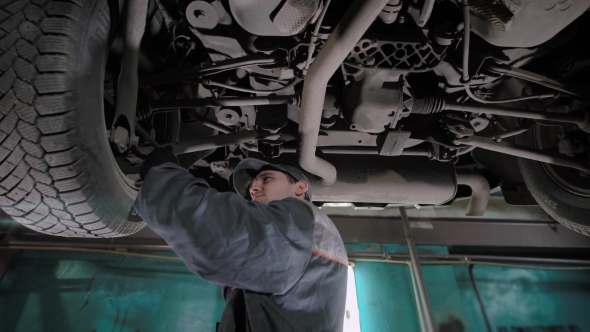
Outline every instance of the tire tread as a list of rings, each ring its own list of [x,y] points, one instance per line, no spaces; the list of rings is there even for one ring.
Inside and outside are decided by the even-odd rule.
[[[75,52],[85,20],[92,6],[87,6],[85,1],[63,0],[0,0],[0,207],[17,221],[29,228],[39,232],[60,236],[95,237],[111,237],[132,234],[144,227],[144,223],[130,222],[115,215],[101,201],[96,182],[87,170],[87,158],[83,147],[79,145],[81,135],[78,128],[78,101],[75,82]]]

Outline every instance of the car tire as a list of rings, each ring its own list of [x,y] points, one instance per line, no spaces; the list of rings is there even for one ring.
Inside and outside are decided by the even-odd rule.
[[[134,212],[133,204],[138,191],[125,179],[116,164],[109,145],[103,112],[103,82],[105,65],[108,53],[112,15],[107,0],[72,0],[60,1],[38,0],[4,0],[0,6],[0,205],[6,213],[25,226],[42,233],[71,237],[117,237],[135,233],[146,225]]]
[[[528,188],[534,198],[541,207],[554,219],[566,227],[574,231],[585,235],[590,236],[590,197],[574,193],[563,188],[549,175],[543,163],[522,158],[518,158],[519,167]],[[532,147],[535,147],[535,130],[538,128],[534,128],[521,135],[517,136],[517,143]],[[572,173],[578,170],[571,169]]]

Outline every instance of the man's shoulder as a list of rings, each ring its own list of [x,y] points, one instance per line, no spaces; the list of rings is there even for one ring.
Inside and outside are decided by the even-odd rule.
[[[322,211],[310,202],[306,202],[310,207],[314,214],[315,227],[313,249],[313,254],[327,258],[337,263],[347,265],[348,259],[342,239],[338,230],[329,216]]]
[[[288,198],[289,202],[294,205],[302,209],[305,209],[309,211],[313,217],[315,223],[321,226],[326,228],[330,231],[338,234],[337,230],[329,216],[326,214],[319,208],[312,203],[308,201],[295,198]]]

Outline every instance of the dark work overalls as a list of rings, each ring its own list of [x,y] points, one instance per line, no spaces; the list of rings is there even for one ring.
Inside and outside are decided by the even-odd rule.
[[[264,205],[258,202],[248,202],[236,193],[221,193],[209,187],[203,179],[196,178],[183,168],[171,163],[167,163],[151,169],[144,181],[135,204],[136,210],[153,230],[163,237],[184,262],[189,269],[204,279],[223,286],[226,305],[219,327],[220,332],[248,331],[261,332],[302,331],[342,331],[345,306],[347,279],[347,256],[341,237],[330,219],[310,202],[294,198],[287,198]]]

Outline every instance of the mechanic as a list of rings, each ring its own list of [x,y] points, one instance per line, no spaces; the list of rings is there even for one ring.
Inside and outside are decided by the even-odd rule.
[[[308,180],[300,169],[285,165],[275,165],[251,158],[242,160],[235,169],[233,181],[237,194],[229,192],[221,193],[210,187],[204,179],[196,177],[180,166],[171,150],[159,148],[149,154],[141,169],[142,186],[135,203],[135,208],[149,226],[165,240],[191,270],[207,281],[221,285],[226,304],[218,330],[222,332],[235,331],[343,331],[347,281],[347,256],[341,237],[330,219],[311,203],[312,195]]]

